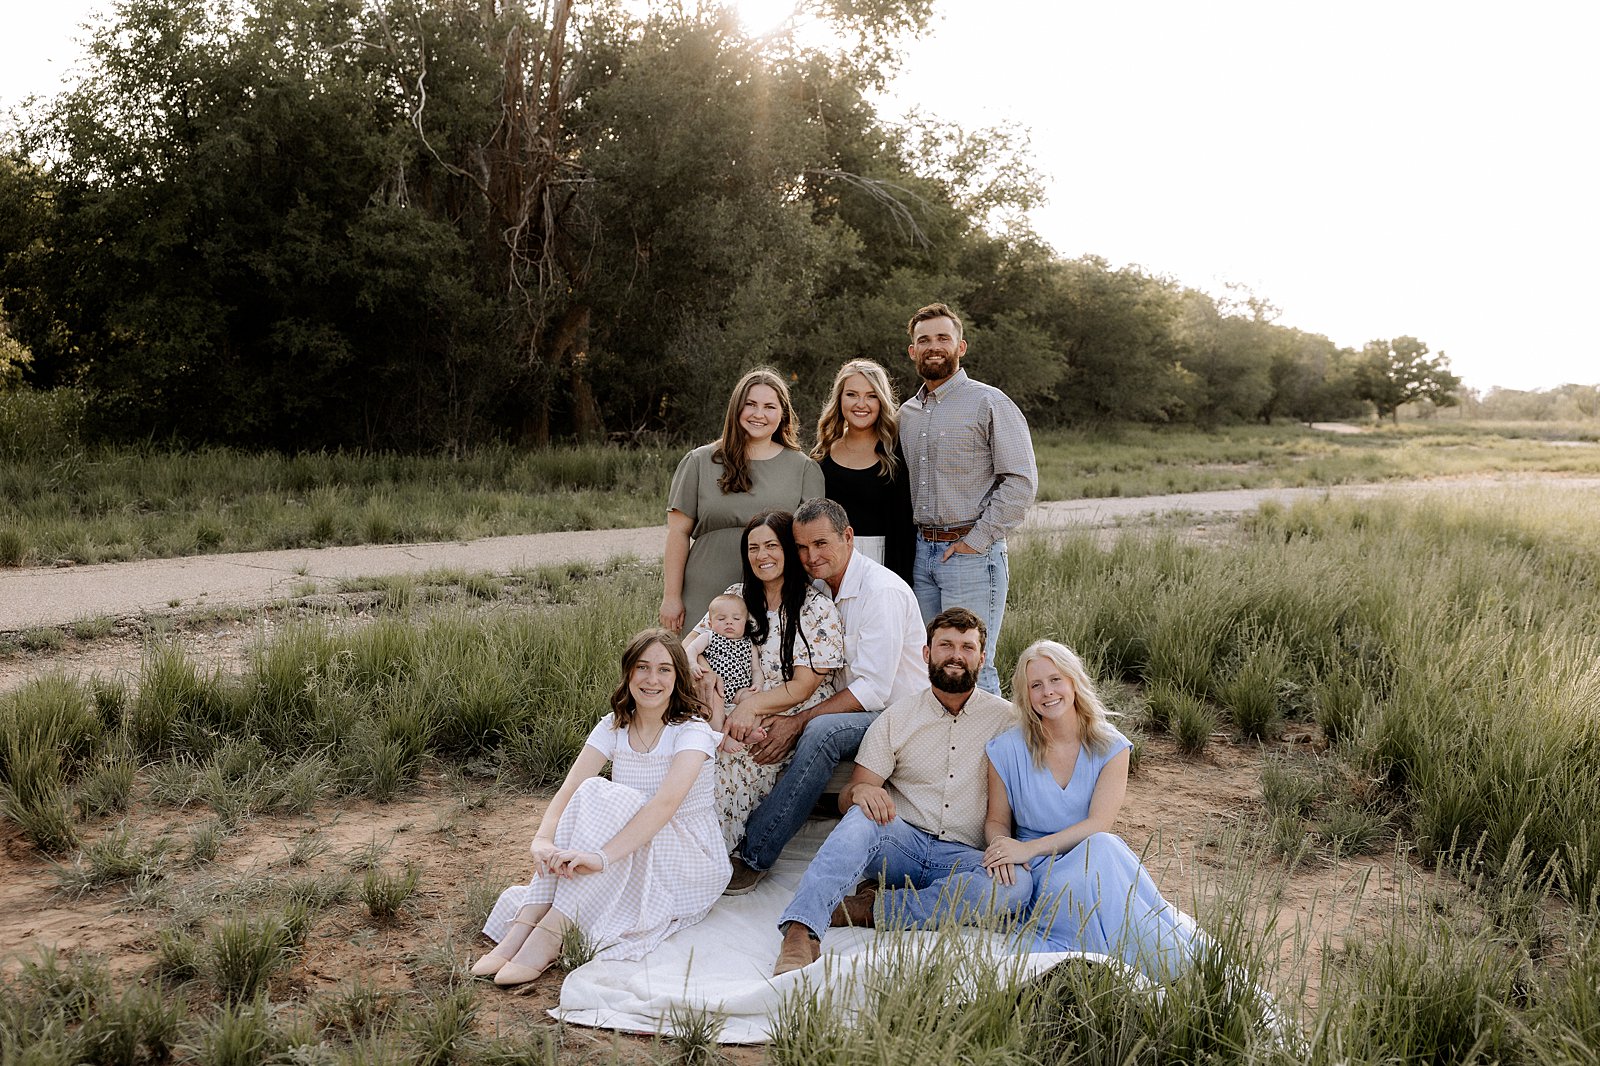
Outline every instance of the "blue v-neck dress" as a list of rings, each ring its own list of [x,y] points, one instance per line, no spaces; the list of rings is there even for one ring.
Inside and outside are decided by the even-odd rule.
[[[1034,951],[1091,951],[1115,957],[1157,980],[1169,980],[1185,970],[1203,935],[1192,919],[1168,903],[1133,851],[1115,834],[1096,832],[1064,855],[1039,856],[1028,863],[1036,885],[1031,915],[1037,920]],[[1035,765],[1019,726],[989,742],[986,751],[1006,789],[1015,824],[1015,838],[1024,843],[1059,831],[1087,819],[1095,787],[1105,763],[1131,746],[1126,737],[1113,729],[1114,741],[1100,754],[1082,748],[1067,786],[1060,787],[1048,768]]]

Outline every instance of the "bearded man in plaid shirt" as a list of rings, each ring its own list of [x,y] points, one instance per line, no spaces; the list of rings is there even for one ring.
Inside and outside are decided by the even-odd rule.
[[[900,441],[907,463],[917,536],[912,583],[925,623],[952,606],[968,608],[985,622],[990,650],[998,646],[1009,580],[1007,535],[1020,524],[1036,495],[1037,469],[1028,424],[1016,405],[1000,389],[971,379],[959,364],[967,349],[960,318],[943,302],[921,307],[910,319],[908,351],[924,384],[900,406]],[[986,658],[977,684],[989,693],[1001,692],[992,654]]]

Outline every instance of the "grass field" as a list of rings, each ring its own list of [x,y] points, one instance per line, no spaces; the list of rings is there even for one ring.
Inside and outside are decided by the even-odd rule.
[[[79,446],[67,413],[22,410],[21,393],[0,404],[0,566],[47,565],[56,560],[89,563],[267,549],[471,539],[495,535],[658,525],[663,519],[667,487],[683,449],[560,448],[536,452],[494,447],[451,458],[356,453],[281,455],[243,453],[217,447],[186,452],[156,448],[95,449]],[[1041,501],[1278,486],[1326,485],[1489,472],[1600,473],[1600,444],[1562,448],[1548,440],[1594,440],[1597,427],[1551,423],[1492,425],[1434,422],[1385,427],[1357,435],[1335,435],[1292,425],[1230,427],[1209,434],[1187,428],[1122,427],[1096,431],[1042,433],[1036,439]]]
[[[1086,535],[1034,541],[1016,553],[1001,672],[1029,640],[1049,634],[1080,648],[1109,683],[1131,732],[1170,735],[1180,750],[1203,753],[1216,730],[1265,745],[1259,818],[1243,819],[1220,852],[1234,882],[1199,914],[1216,950],[1160,999],[1138,993],[1106,970],[1073,970],[1019,990],[988,990],[958,947],[892,970],[859,1016],[823,994],[791,1000],[767,1058],[776,1063],[963,1062],[1592,1063],[1600,1035],[1600,843],[1591,827],[1600,798],[1600,538],[1585,502],[1523,489],[1507,495],[1268,507],[1247,520],[1232,543],[1197,546],[1169,533],[1127,532],[1109,547]],[[462,979],[466,957],[410,963],[411,1008],[400,1014],[362,1005],[359,986],[318,992],[296,979],[297,946],[320,922],[379,923],[419,888],[398,868],[337,884],[302,878],[182,905],[180,868],[226,851],[253,818],[407,795],[427,766],[496,776],[505,788],[551,788],[599,711],[622,639],[651,617],[660,573],[631,563],[605,572],[557,571],[460,582],[454,607],[408,581],[363,583],[383,595],[376,620],[358,627],[316,622],[288,626],[237,677],[199,667],[178,643],[153,647],[137,685],[43,679],[0,699],[0,767],[5,815],[38,853],[62,861],[64,891],[120,894],[157,931],[142,965],[147,985],[113,981],[93,960],[37,956],[10,970],[0,1003],[0,1054],[12,1062],[161,1061],[166,1047],[185,1061],[239,1061],[238,1041],[286,1061],[555,1061],[556,1041],[491,1033],[472,1019],[495,992]],[[1278,872],[1372,849],[1392,849],[1459,886],[1459,901],[1399,900],[1375,933],[1310,952],[1306,931],[1259,920]],[[117,827],[147,808],[209,812],[187,842],[137,839]],[[617,1052],[640,1061],[709,1061],[708,1019],[697,1038]],[[1324,755],[1296,754],[1274,742],[1287,726],[1329,739]],[[457,904],[463,930],[489,905],[479,893]],[[1254,993],[1258,981],[1276,991],[1287,1031]],[[1321,958],[1315,975],[1272,960]]]

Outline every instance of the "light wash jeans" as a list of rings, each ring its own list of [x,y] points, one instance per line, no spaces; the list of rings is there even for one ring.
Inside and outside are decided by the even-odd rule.
[[[999,678],[994,659],[1004,615],[1009,579],[1008,551],[1005,539],[997,540],[987,552],[975,554],[953,554],[948,561],[940,561],[951,546],[950,542],[925,541],[919,536],[916,541],[913,568],[913,586],[925,625],[946,608],[966,607],[984,621],[987,630],[985,660],[978,679],[978,686],[996,695],[1000,694]]]
[[[794,756],[771,791],[752,812],[746,824],[744,837],[734,853],[752,869],[765,871],[771,868],[788,842],[801,828],[819,800],[839,763],[854,756],[867,729],[877,716],[876,711],[823,715],[805,726],[797,742]]]
[[[876,897],[875,924],[888,928],[921,928],[933,926],[948,916],[964,922],[987,915],[1017,915],[1029,905],[1033,891],[1032,878],[1026,866],[1015,867],[1015,883],[1007,887],[981,868],[982,851],[962,843],[941,840],[897,817],[882,827],[854,807],[826,839],[804,875],[799,888],[778,923],[798,921],[820,937],[827,931],[834,908],[866,877],[882,877],[886,888]]]

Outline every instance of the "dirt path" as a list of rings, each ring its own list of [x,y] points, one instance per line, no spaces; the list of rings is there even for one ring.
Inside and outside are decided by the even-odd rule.
[[[520,535],[450,543],[358,546],[216,555],[84,566],[0,570],[0,634],[97,618],[119,619],[200,607],[250,607],[281,601],[313,583],[323,592],[345,579],[452,569],[496,573],[570,562],[601,563],[620,556],[659,559],[665,533],[664,526],[640,529]],[[1179,513],[1200,518],[1249,512],[1268,499],[1286,503],[1325,496],[1352,497],[1505,488],[1528,483],[1600,491],[1600,478],[1526,477],[1480,477],[1312,488],[1277,488],[1050,502],[1034,506],[1019,535],[1058,529],[1110,527]]]

